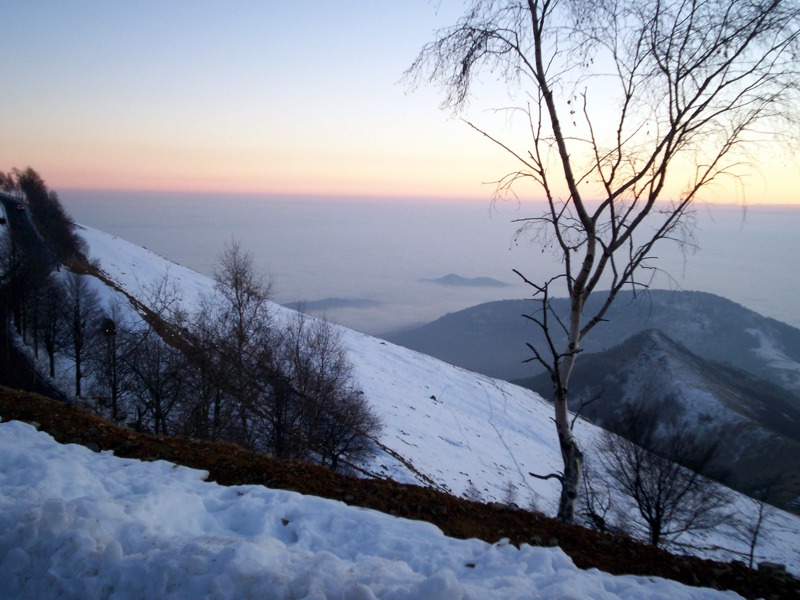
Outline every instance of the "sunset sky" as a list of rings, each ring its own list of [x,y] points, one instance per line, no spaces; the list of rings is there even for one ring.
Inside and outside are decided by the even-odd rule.
[[[439,107],[441,98],[432,87],[411,91],[400,79],[424,43],[433,39],[435,29],[456,22],[464,3],[452,0],[322,0],[123,2],[80,0],[73,2],[0,0],[2,31],[0,38],[0,170],[32,165],[54,189],[74,188],[201,191],[362,196],[488,198],[494,188],[486,184],[516,167],[508,156]],[[761,173],[745,179],[747,202],[800,202],[800,156],[759,150]],[[482,97],[471,105],[471,115],[484,116],[493,99]],[[741,190],[718,189],[713,200],[741,200]],[[501,138],[512,124],[499,121]]]

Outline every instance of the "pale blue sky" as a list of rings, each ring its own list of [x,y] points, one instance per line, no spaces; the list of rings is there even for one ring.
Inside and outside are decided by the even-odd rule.
[[[482,181],[499,176],[490,168],[506,157],[438,108],[439,98],[431,88],[412,93],[399,80],[423,44],[431,39],[436,28],[455,21],[463,8],[460,2],[350,0],[339,2],[313,0],[225,2],[109,2],[105,1],[1,2],[0,70],[3,74],[0,169],[31,164],[54,186],[220,189],[346,193],[361,190],[365,193],[488,195]]]
[[[74,188],[229,191],[372,196],[490,198],[493,188],[490,184],[518,166],[501,150],[438,107],[442,98],[433,87],[424,87],[412,93],[400,80],[425,42],[433,40],[436,29],[456,22],[467,2],[456,0],[247,0],[232,2],[205,0],[138,1],[78,0],[70,1],[0,0],[0,141],[0,170],[33,165],[55,189]],[[765,173],[748,180],[748,201],[796,201],[800,186],[800,161],[778,154],[764,157]],[[515,139],[524,152],[526,127],[487,110],[509,105],[491,74],[484,75],[481,95],[468,114],[502,140]],[[739,200],[738,191],[723,190],[716,199]]]

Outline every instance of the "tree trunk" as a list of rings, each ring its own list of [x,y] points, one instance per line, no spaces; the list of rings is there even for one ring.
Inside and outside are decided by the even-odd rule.
[[[51,379],[55,379],[55,357],[54,355],[55,351],[55,347],[48,347],[47,350],[49,365],[49,375]]]
[[[221,421],[222,399],[220,391],[215,391],[214,394],[213,406],[212,435],[211,434],[212,439],[216,439],[219,437],[221,428]]]
[[[651,534],[651,543],[653,547],[659,547],[661,538],[661,519],[657,519],[652,523]]]
[[[75,391],[76,399],[80,399],[82,391],[81,384],[82,374],[81,355],[80,351],[76,351],[75,362]]]
[[[563,473],[561,477],[561,492],[558,513],[558,519],[565,523],[573,523],[576,503],[579,493],[584,457],[573,434],[568,407],[568,394],[566,389],[562,387],[556,390],[555,401],[555,418],[564,467]]]
[[[594,238],[590,237],[581,271],[570,291],[571,306],[567,353],[557,365],[558,372],[555,381],[554,407],[555,411],[555,420],[561,451],[564,468],[561,478],[562,487],[559,505],[558,519],[565,523],[573,523],[576,502],[579,494],[584,458],[574,436],[568,405],[568,390],[570,378],[578,355],[581,337],[581,327],[584,298],[584,285],[594,259]]]

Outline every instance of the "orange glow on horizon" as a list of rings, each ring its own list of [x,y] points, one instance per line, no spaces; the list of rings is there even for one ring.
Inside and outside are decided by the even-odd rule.
[[[193,185],[186,182],[169,185],[142,185],[142,181],[124,183],[116,182],[70,180],[60,183],[46,178],[47,186],[56,191],[109,191],[149,193],[186,193],[277,197],[322,198],[362,201],[411,201],[494,202],[544,202],[542,197],[521,194],[516,198],[497,199],[494,194],[494,187],[490,185],[458,188],[434,189],[423,187],[411,190],[340,187],[321,187],[237,185],[232,186],[216,185]],[[747,194],[743,197],[720,196],[702,197],[697,201],[697,205],[767,206],[800,207],[800,196],[786,190],[785,194],[772,194],[767,198]],[[664,202],[670,201],[665,197]]]
[[[270,169],[264,167],[263,161],[242,162],[233,164],[210,160],[208,156],[182,157],[175,162],[165,155],[107,155],[105,160],[76,153],[49,153],[29,163],[45,180],[51,189],[205,193],[278,196],[301,196],[380,200],[443,200],[491,202],[495,196],[497,175],[511,170],[505,156],[491,156],[492,161],[477,158],[460,162],[451,157],[439,158],[428,156],[403,160],[378,157],[361,172],[353,168],[345,169],[347,163],[364,164],[357,155],[327,162],[312,156],[308,163],[289,160],[269,161]],[[705,189],[698,202],[711,204],[766,205],[800,205],[800,165],[793,157],[774,162],[741,178],[721,180]],[[519,185],[516,190],[522,202],[542,200],[542,193],[532,185]],[[26,161],[0,166],[4,170],[30,166]],[[305,172],[306,164],[322,164],[320,168]]]

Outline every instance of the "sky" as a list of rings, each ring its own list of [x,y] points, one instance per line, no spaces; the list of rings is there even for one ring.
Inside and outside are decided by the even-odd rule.
[[[376,195],[446,195],[486,197],[480,173],[493,178],[498,155],[464,125],[440,110],[433,89],[411,93],[401,76],[436,28],[457,18],[459,2],[385,1],[201,2],[34,2],[1,2],[0,70],[3,74],[0,165],[33,165],[53,188],[114,188]]]
[[[516,166],[511,158],[440,106],[441,98],[432,86],[412,90],[401,78],[421,48],[440,27],[455,23],[465,6],[458,0],[322,0],[218,2],[209,0],[168,2],[146,1],[119,3],[91,0],[72,2],[0,0],[3,18],[0,53],[3,92],[0,96],[0,169],[33,166],[53,189],[117,189],[203,191],[352,196],[435,197],[485,200],[492,195],[493,182]],[[743,187],[712,189],[711,200],[761,202],[800,202],[800,156],[759,147],[762,173],[745,178]],[[520,124],[487,111],[502,104],[501,95],[489,74],[467,116],[489,124],[501,137],[518,135]]]

